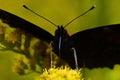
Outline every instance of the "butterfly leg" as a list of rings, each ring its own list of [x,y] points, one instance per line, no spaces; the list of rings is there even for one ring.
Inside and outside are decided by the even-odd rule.
[[[76,51],[74,47],[72,49],[74,54],[74,58],[75,62],[76,70],[78,70],[78,63]]]
[[[53,67],[53,47],[52,46],[53,42],[51,40],[50,45],[51,49],[50,54],[50,65],[52,69]]]

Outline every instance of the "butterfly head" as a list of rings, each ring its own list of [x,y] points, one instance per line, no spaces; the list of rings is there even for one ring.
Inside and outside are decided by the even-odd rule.
[[[66,31],[62,25],[60,27],[59,25],[56,31],[55,30],[55,35],[53,41],[54,44],[52,45],[55,53],[57,53],[60,57],[62,54],[65,50],[62,49],[66,46],[67,42],[67,41],[69,37],[67,30]]]
[[[60,37],[65,36],[69,36],[67,31],[63,26],[63,25],[59,26],[58,26],[57,30],[55,32],[55,36],[60,36],[58,37],[62,36]]]

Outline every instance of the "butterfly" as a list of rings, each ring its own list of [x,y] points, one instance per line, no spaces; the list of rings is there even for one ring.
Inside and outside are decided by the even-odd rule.
[[[78,32],[70,36],[64,26],[57,26],[57,28],[54,36],[48,32],[41,28],[19,17],[15,15],[4,10],[0,9],[0,18],[3,22],[8,24],[12,27],[17,28],[19,28],[27,33],[29,33],[33,35],[37,38],[43,40],[52,45],[53,51],[53,52],[66,61],[67,61],[71,68],[76,68],[75,61],[75,57],[77,57],[76,59],[78,67],[82,67],[84,66],[89,68],[100,67],[107,67],[112,68],[114,64],[120,64],[120,24],[113,24],[90,29]],[[76,56],[73,54],[76,53]]]

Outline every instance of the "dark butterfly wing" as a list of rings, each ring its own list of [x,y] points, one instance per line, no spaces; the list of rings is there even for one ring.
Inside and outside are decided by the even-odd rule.
[[[38,38],[46,41],[49,42],[53,39],[53,36],[49,33],[41,28],[25,20],[12,14],[0,9],[0,18],[3,22],[8,24],[12,27],[17,28],[19,28],[24,31],[33,35]]]
[[[89,68],[100,67],[108,67],[112,68],[114,64],[120,64],[120,24],[115,24],[117,25],[111,25],[95,28],[79,32],[75,34],[70,37],[70,41],[71,41],[74,43],[71,45],[75,47],[77,52],[78,60],[79,67],[83,67],[84,66]],[[68,63],[73,67],[74,64],[70,64],[73,62],[67,61],[71,63]]]

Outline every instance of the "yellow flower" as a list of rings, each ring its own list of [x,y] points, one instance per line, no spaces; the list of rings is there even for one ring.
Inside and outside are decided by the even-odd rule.
[[[67,67],[63,68],[63,67],[59,68],[50,68],[49,70],[45,70],[42,75],[41,75],[35,80],[83,80],[82,75],[80,72],[81,71],[74,70]]]

